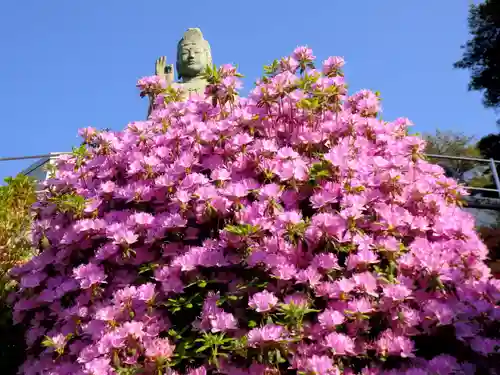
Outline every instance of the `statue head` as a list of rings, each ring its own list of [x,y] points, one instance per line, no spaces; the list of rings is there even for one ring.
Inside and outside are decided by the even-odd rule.
[[[207,65],[212,65],[212,57],[209,43],[204,39],[201,30],[197,28],[190,28],[184,33],[183,38],[179,41],[177,49],[177,58],[176,67],[179,79],[196,77],[202,74],[205,70]]]

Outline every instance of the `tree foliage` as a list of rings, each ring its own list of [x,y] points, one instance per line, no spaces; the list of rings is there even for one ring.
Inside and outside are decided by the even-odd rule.
[[[471,39],[463,46],[464,52],[461,60],[454,64],[455,68],[468,69],[471,73],[471,79],[469,85],[469,90],[483,91],[483,102],[486,107],[498,108],[500,105],[500,0],[487,0],[481,4],[471,5],[469,13],[468,23]]]
[[[482,156],[486,158],[492,158],[496,160],[500,160],[500,134],[490,134],[485,136],[479,140],[477,146]]]
[[[477,142],[477,147],[480,152],[482,157],[489,159],[500,160],[500,134],[490,134],[480,139],[478,143]],[[496,189],[496,186],[491,175],[491,170],[487,170],[490,175],[490,182],[483,186],[486,188]],[[495,193],[488,193],[484,195],[487,196],[496,197],[499,196]],[[497,173],[500,173],[500,165],[496,164]]]
[[[34,254],[29,235],[32,219],[30,209],[36,198],[34,181],[26,176],[20,175],[14,178],[6,178],[6,185],[0,187],[0,366],[3,374],[14,374],[24,357],[23,327],[19,326],[14,326],[12,322],[10,307],[7,301],[8,294],[15,288],[16,284],[9,276],[9,270],[14,266],[21,264]]]
[[[34,180],[26,176],[20,175],[14,178],[9,178],[5,179],[6,185],[0,187],[0,298],[4,298],[6,293],[10,290],[12,282],[8,276],[8,271],[13,267],[30,258],[33,254],[33,250],[29,234],[32,220],[32,216],[30,212],[31,205],[36,201],[35,186]]]

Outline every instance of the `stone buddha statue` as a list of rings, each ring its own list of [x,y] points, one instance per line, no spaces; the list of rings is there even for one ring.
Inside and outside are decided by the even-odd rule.
[[[177,55],[176,66],[179,82],[175,83],[181,87],[187,96],[192,93],[203,95],[208,82],[202,77],[207,65],[212,65],[212,59],[210,45],[204,38],[200,28],[190,28],[184,34],[177,47]],[[155,74],[164,77],[169,85],[173,83],[174,72],[173,65],[166,63],[166,57],[161,57],[156,61]]]

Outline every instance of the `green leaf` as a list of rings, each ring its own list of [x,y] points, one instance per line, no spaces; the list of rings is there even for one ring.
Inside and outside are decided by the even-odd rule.
[[[196,350],[196,353],[200,353],[210,348],[210,345],[205,345],[201,347]]]
[[[159,267],[159,265],[155,263],[149,263],[151,264],[147,264],[141,265],[141,266],[139,270],[139,274],[143,274],[150,271],[154,271],[155,269]]]
[[[55,203],[59,211],[63,213],[73,213],[78,216],[82,216],[85,208],[86,201],[84,197],[73,192],[71,193],[66,193],[59,196],[51,197],[49,200],[54,203]]]
[[[270,65],[264,66],[264,71],[265,75],[271,76],[276,74],[278,70],[279,66],[279,64],[278,60],[274,60]]]
[[[260,228],[259,226],[255,226],[248,224],[240,224],[236,225],[228,225],[223,229],[228,232],[239,236],[244,237],[250,236],[259,232]]]
[[[201,288],[205,288],[207,286],[207,282],[204,280],[200,280],[198,284]]]
[[[45,335],[45,339],[41,342],[42,346],[46,347],[50,347],[54,346],[54,342],[53,341],[50,337],[46,336]]]

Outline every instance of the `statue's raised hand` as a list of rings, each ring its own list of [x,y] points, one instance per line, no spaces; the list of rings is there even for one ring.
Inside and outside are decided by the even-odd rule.
[[[156,60],[155,67],[155,74],[159,76],[164,77],[168,85],[169,85],[173,82],[174,76],[174,69],[173,64],[167,64],[166,62],[166,58],[167,57],[163,56]]]

